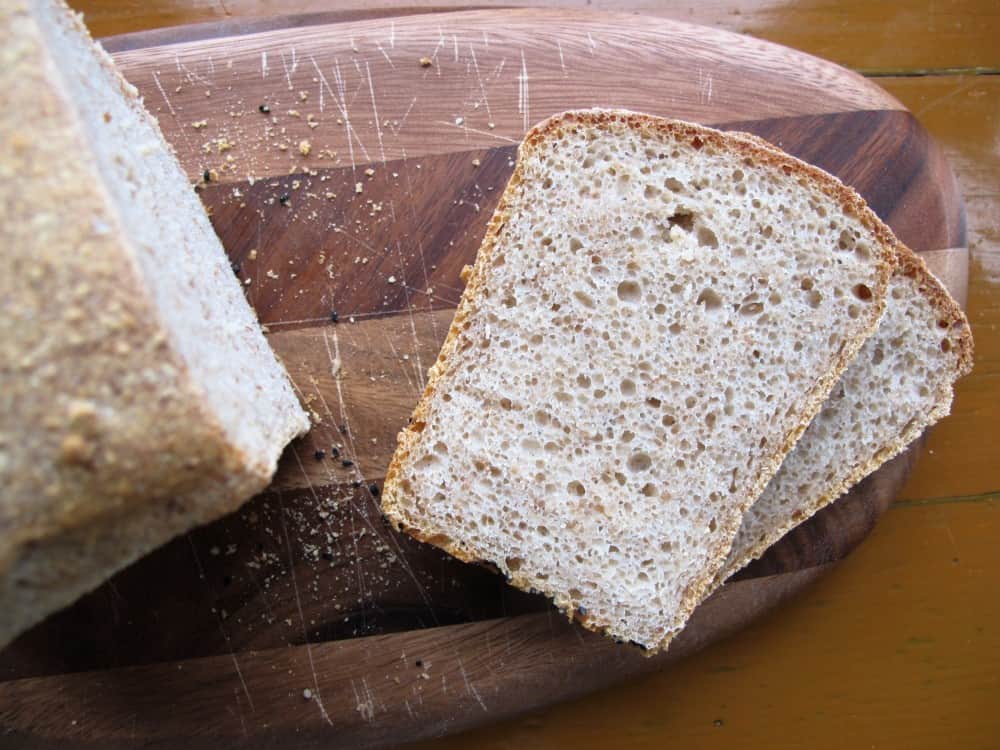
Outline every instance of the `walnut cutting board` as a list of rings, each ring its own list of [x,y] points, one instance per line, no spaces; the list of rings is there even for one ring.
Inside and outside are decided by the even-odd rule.
[[[334,13],[172,29],[114,38],[106,42],[127,78],[139,88],[200,191],[242,283],[314,419],[314,430],[287,453],[272,487],[232,516],[173,541],[0,652],[0,745],[7,747],[377,747],[460,730],[597,688],[661,666],[735,630],[802,588],[862,541],[905,478],[917,453],[909,450],[788,537],[699,608],[668,654],[652,659],[570,625],[540,597],[519,593],[485,569],[464,565],[392,531],[378,513],[376,495],[400,427],[413,408],[461,293],[460,269],[472,261],[525,129],[552,113],[573,107],[616,106],[753,132],[854,185],[903,240],[929,260],[960,299],[965,299],[965,215],[952,174],[936,146],[897,101],[860,76],[801,53],[725,32],[645,17],[561,11],[513,10],[364,15]]]

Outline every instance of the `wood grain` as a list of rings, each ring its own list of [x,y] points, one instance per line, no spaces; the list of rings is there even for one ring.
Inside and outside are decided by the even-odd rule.
[[[631,16],[531,9],[505,12],[501,24],[493,12],[462,12],[398,17],[391,26],[382,19],[319,24],[191,42],[164,40],[162,46],[127,49],[114,56],[131,81],[147,94],[147,104],[176,130],[178,155],[193,176],[215,166],[224,182],[232,176],[285,174],[291,169],[349,166],[515,144],[528,127],[551,113],[577,107],[614,106],[708,123],[846,111],[900,108],[883,90],[830,63],[761,41],[672,21]],[[308,158],[300,156],[297,145],[307,139],[316,146]],[[270,108],[269,118],[257,112],[262,103]],[[227,168],[228,156],[237,160],[235,168]],[[671,65],[653,64],[666,55]],[[232,148],[218,151],[223,138]],[[206,119],[205,128],[192,127]]]
[[[1000,35],[1000,13],[992,0],[959,0],[943,3],[930,0],[884,3],[848,0],[839,3],[714,0],[692,3],[675,0],[551,0],[546,6],[632,12],[684,21],[751,35],[818,55],[845,66],[876,71],[924,70],[963,67],[1000,68],[1000,51],[995,41]],[[273,5],[259,0],[151,0],[141,3],[118,0],[73,0],[72,5],[83,11],[96,34],[100,36],[199,22],[224,21],[237,17],[246,25],[262,22],[275,11]],[[471,3],[466,0],[407,0],[405,12],[446,7],[539,5],[532,0],[496,0]],[[343,0],[336,5],[341,13],[396,13],[400,4],[389,0]],[[330,3],[325,0],[289,0],[281,4],[283,14],[330,13]]]
[[[277,485],[235,515],[167,545],[0,655],[0,723],[22,743],[173,744],[193,733],[203,745],[243,737],[262,745],[277,742],[369,744],[460,728],[591,689],[649,668],[635,653],[583,634],[567,624],[543,632],[553,614],[541,599],[513,592],[487,570],[461,565],[386,528],[373,497],[396,431],[406,419],[459,292],[458,270],[472,255],[525,123],[571,103],[649,103],[646,108],[751,130],[832,170],[861,189],[898,232],[925,251],[962,244],[964,215],[946,164],[912,118],[876,87],[817,61],[753,42],[649,20],[576,15],[557,25],[551,12],[512,13],[505,35],[481,37],[490,15],[410,16],[389,25],[369,20],[214,38],[144,50],[134,42],[118,59],[154,108],[192,176],[214,169],[202,191],[227,250],[319,425],[286,456]],[[704,645],[779,601],[844,554],[869,532],[910,465],[907,455],[864,483],[702,608],[672,656]],[[434,652],[435,687],[380,681],[379,703],[366,692],[409,652],[407,644]],[[396,68],[389,54],[429,54],[444,37],[437,25],[453,21],[451,66]],[[504,78],[507,58],[515,67],[537,24],[552,32],[526,52],[516,77]],[[510,655],[488,644],[501,636],[530,644]],[[468,128],[485,111],[497,127],[476,134]],[[626,78],[622,60],[656,75]],[[485,59],[498,71],[487,92],[481,65]],[[81,711],[93,721],[86,727],[71,722]],[[428,106],[402,110],[419,95]],[[255,108],[266,100],[270,118]]]
[[[648,673],[695,651],[717,637],[735,631],[821,575],[823,566],[771,578],[759,578],[731,584],[704,603],[667,655],[646,659],[635,649],[621,648],[602,636],[580,630],[552,612],[445,627],[414,630],[401,634],[236,653],[179,662],[0,682],[0,722],[7,740],[26,748],[82,745],[99,736],[102,748],[167,747],[213,748],[236,741],[242,748],[269,747],[294,739],[296,748],[355,748],[394,745],[406,740],[438,736],[524,711],[524,694],[535,696],[534,705],[545,705],[560,697],[580,695],[628,675]]]

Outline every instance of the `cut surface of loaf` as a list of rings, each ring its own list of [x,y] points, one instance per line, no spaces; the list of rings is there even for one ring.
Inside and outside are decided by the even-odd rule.
[[[831,176],[783,154],[708,128],[628,112],[591,110],[558,115],[531,129],[520,148],[517,164],[480,249],[452,326],[409,427],[402,430],[383,493],[383,510],[395,524],[465,560],[489,560],[521,588],[542,591],[586,626],[655,650],[665,646],[706,592],[729,549],[741,519],[881,316],[895,239],[855,194]]]
[[[91,588],[126,563],[183,530],[229,512],[268,483],[284,445],[309,426],[285,372],[267,344],[204,211],[153,118],[80,22],[61,2],[0,0],[0,85],[6,97],[0,120],[4,154],[0,167],[0,223],[6,267],[0,278],[0,613],[0,643]]]
[[[903,245],[898,245],[896,269],[890,280],[886,310],[878,328],[859,353],[759,498],[747,511],[726,562],[716,579],[718,584],[761,554],[784,534],[834,500],[867,475],[906,448],[924,429],[949,414],[955,380],[971,371],[973,342],[968,322],[961,309],[918,256]]]

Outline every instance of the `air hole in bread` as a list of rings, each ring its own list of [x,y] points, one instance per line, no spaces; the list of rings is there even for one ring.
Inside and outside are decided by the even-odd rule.
[[[583,248],[583,244],[578,237],[571,237],[569,243],[570,251],[575,252]]]
[[[622,281],[617,288],[617,295],[620,300],[627,303],[634,304],[639,302],[641,298],[641,287],[636,281]]]
[[[652,459],[646,452],[636,452],[631,455],[626,463],[629,470],[635,473],[641,472],[649,470],[652,464]]]
[[[710,312],[719,310],[722,306],[723,302],[719,295],[712,288],[705,288],[699,295],[696,301],[697,305],[704,305],[706,311]]]
[[[579,290],[575,290],[572,295],[586,307],[592,309],[596,307],[596,304],[592,297],[586,292]]]
[[[855,237],[846,229],[840,232],[837,244],[838,249],[845,251],[849,249],[853,248]]]
[[[620,386],[620,390],[622,394],[626,396],[630,396],[634,395],[636,391],[636,387],[634,381],[626,378],[621,381]]]
[[[872,291],[866,284],[857,284],[852,289],[854,296],[858,299],[866,302],[872,300]]]
[[[707,227],[701,226],[697,232],[697,239],[700,246],[712,248],[718,248],[718,240],[716,235],[712,230]]]
[[[567,484],[567,490],[570,494],[578,496],[582,496],[586,494],[586,489],[584,485],[579,481],[574,480]]]
[[[673,177],[667,177],[664,181],[664,187],[668,190],[674,192],[682,192],[686,186],[681,181]]]
[[[671,227],[677,226],[683,230],[689,232],[693,231],[694,221],[694,216],[691,212],[685,211],[679,211],[668,217],[668,225]]]

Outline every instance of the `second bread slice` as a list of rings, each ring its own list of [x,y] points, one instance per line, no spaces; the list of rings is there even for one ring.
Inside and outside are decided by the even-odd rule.
[[[885,462],[899,454],[929,426],[950,413],[954,381],[972,370],[972,336],[966,316],[944,287],[913,252],[901,244],[897,248],[897,267],[890,281],[887,309],[876,333],[870,337],[828,399],[757,501],[747,511],[725,565],[717,575],[717,584],[766,551],[776,541],[838,497]]]
[[[382,508],[395,524],[463,559],[491,561],[519,587],[542,591],[585,625],[654,650],[664,647],[684,623],[722,565],[747,507],[755,500],[861,345],[875,328],[883,309],[895,240],[855,193],[818,169],[745,140],[706,128],[627,112],[585,111],[553,117],[528,133],[509,184],[491,223],[444,346],[409,426],[403,431],[386,482]]]

